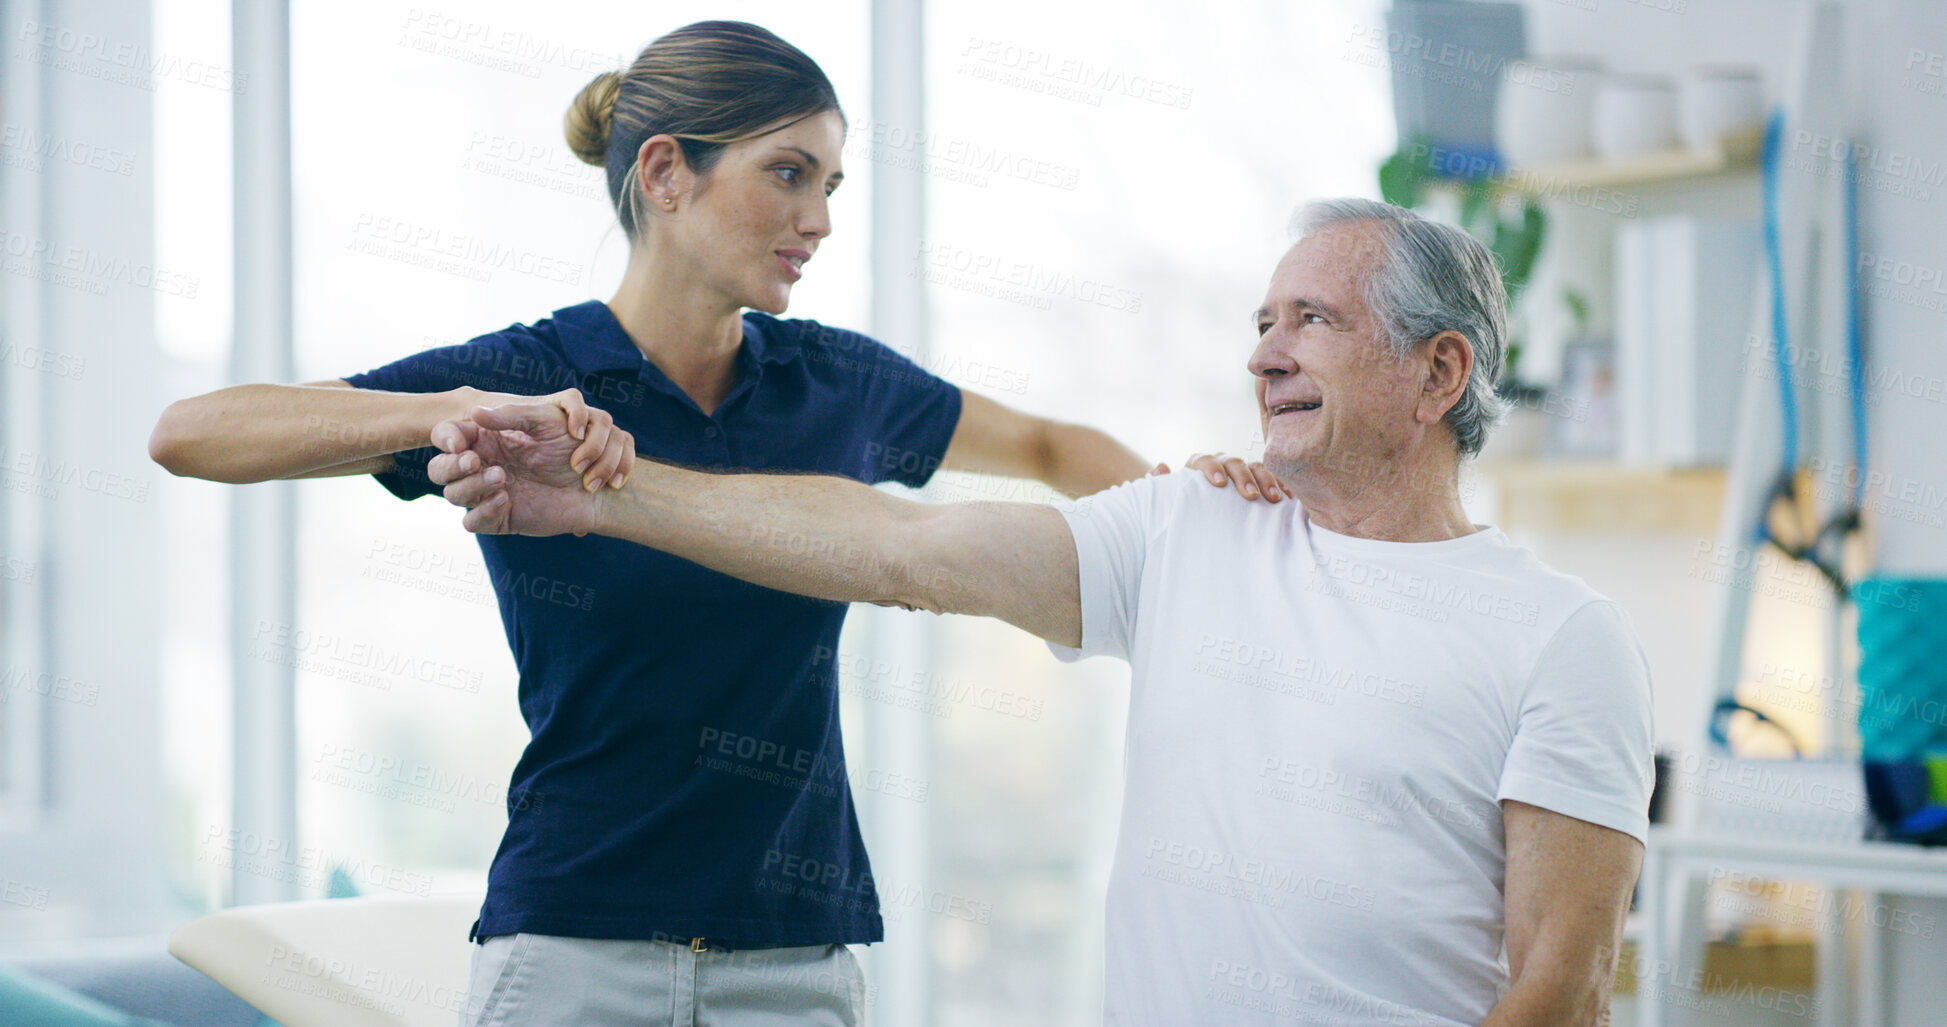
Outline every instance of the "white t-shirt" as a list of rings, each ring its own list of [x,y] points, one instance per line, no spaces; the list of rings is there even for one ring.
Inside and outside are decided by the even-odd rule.
[[[1105,1023],[1121,1027],[1223,1024],[1478,1024],[1508,986],[1502,950],[1504,850],[1500,799],[1518,800],[1644,839],[1652,771],[1651,699],[1647,665],[1626,614],[1578,578],[1554,571],[1493,527],[1437,543],[1396,543],[1339,535],[1310,524],[1298,503],[1247,502],[1186,472],[1139,480],[1060,507],[1076,539],[1083,620],[1081,648],[1050,647],[1066,661],[1103,653],[1133,664],[1124,803],[1108,896]]]

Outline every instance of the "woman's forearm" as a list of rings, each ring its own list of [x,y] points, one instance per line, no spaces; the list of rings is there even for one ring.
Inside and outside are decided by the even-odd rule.
[[[1142,477],[1152,466],[1106,433],[1080,425],[1065,423],[1016,411],[972,391],[962,391],[962,411],[941,466],[947,470],[1018,477],[1038,481],[1071,498],[1092,494],[1120,483]]]
[[[1092,494],[1122,483],[1143,477],[1153,466],[1107,433],[1085,426],[1051,421],[1044,432],[1046,453],[1043,472],[1039,477],[1044,484],[1072,498]]]
[[[165,410],[150,437],[150,457],[173,474],[230,483],[246,483],[293,477],[429,444],[432,426],[443,420],[464,416],[482,394],[467,388],[428,394],[393,393],[337,386],[252,384],[235,386],[178,401]]]

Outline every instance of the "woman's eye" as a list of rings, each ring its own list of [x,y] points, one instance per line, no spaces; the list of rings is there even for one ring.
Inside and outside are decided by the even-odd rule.
[[[780,166],[773,169],[776,173],[778,173],[786,183],[794,182],[801,173],[800,169],[794,166]]]

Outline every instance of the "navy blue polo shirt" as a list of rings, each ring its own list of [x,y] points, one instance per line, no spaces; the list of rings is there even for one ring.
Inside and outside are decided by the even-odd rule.
[[[878,902],[849,787],[840,735],[835,653],[846,607],[748,584],[660,551],[613,538],[479,536],[519,675],[519,702],[531,736],[507,790],[509,825],[492,864],[476,938],[523,932],[590,938],[690,938],[800,945],[882,941]],[[693,467],[805,471],[921,486],[940,463],[960,416],[960,391],[870,337],[805,321],[745,314],[735,385],[715,414],[706,413],[637,350],[604,302],[591,301],[454,346],[432,349],[346,380],[358,388],[420,393],[466,386],[535,396],[574,386],[632,433],[640,455]],[[380,482],[404,500],[438,493],[425,476],[428,448],[401,452]]]

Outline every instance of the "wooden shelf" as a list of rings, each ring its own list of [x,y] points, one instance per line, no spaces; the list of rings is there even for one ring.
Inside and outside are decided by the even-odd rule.
[[[1761,926],[1748,931],[1738,941],[1714,940],[1705,943],[1701,990],[1704,994],[1745,992],[1764,987],[1805,994],[1815,992],[1815,944],[1809,932],[1766,932]],[[1636,940],[1626,939],[1622,945],[1613,987],[1614,994],[1637,995],[1638,985],[1635,969],[1639,962]],[[1791,916],[1792,911],[1787,906],[1771,914],[1780,919]]]
[[[1585,159],[1505,169],[1496,180],[1512,192],[1541,197],[1556,196],[1588,188],[1622,189],[1681,184],[1718,175],[1755,174],[1759,166],[1762,146],[1762,131],[1755,129],[1726,138],[1721,146],[1708,150],[1673,149],[1623,160]],[[1439,187],[1454,189],[1466,184],[1459,180],[1439,180]]]
[[[1495,490],[1499,500],[1497,524],[1505,530],[1554,530],[1584,532],[1676,532],[1712,536],[1717,530],[1725,486],[1723,468],[1676,468],[1632,467],[1605,460],[1537,460],[1476,462],[1471,468],[1483,486]]]
[[[1674,149],[1625,160],[1580,160],[1512,170],[1506,176],[1507,184],[1516,191],[1540,195],[1577,187],[1639,187],[1673,183],[1715,175],[1757,171],[1762,151],[1762,130],[1754,129],[1726,138],[1723,144],[1711,150]]]

